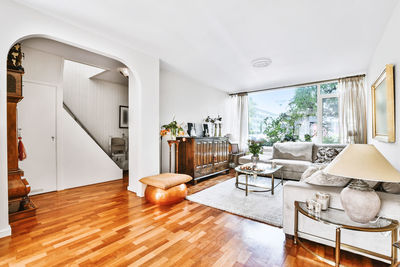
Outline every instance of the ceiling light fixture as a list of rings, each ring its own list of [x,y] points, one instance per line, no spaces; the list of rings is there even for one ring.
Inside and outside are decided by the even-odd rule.
[[[270,58],[263,57],[255,59],[251,62],[253,67],[258,68],[264,68],[268,66],[272,63],[272,60]]]
[[[119,71],[123,76],[128,77],[129,75],[129,70],[126,68],[120,68],[118,69]]]

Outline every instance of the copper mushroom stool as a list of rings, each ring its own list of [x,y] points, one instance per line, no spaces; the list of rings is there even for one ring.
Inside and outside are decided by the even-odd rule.
[[[191,176],[183,174],[169,173],[164,173],[158,175],[145,177],[139,180],[143,183],[147,185],[145,192],[145,199],[149,202],[158,205],[168,205],[177,203],[181,201],[186,197],[187,193],[187,188],[185,183],[189,182],[193,178]]]

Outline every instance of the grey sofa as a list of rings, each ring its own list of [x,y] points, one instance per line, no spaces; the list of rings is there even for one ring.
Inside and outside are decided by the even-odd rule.
[[[345,145],[335,144],[316,144],[308,142],[286,142],[284,143],[275,143],[272,148],[265,148],[263,155],[261,153],[259,162],[266,163],[276,162],[279,165],[283,165],[283,179],[299,180],[304,171],[310,166],[314,164],[319,164],[328,163],[336,157],[345,147]],[[245,164],[251,162],[251,155],[247,155],[239,158],[239,164]],[[277,174],[279,178],[280,173]]]

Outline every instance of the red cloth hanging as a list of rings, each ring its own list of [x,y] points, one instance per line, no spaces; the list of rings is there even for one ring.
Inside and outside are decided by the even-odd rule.
[[[24,145],[22,141],[22,137],[18,137],[18,157],[20,161],[22,161],[27,158],[26,151]]]

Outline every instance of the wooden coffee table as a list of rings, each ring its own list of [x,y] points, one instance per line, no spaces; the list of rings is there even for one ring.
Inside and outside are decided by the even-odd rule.
[[[271,164],[261,163],[257,163],[256,168],[246,169],[242,169],[245,167],[251,167],[254,165],[251,163],[246,163],[248,164],[241,165],[235,168],[236,176],[236,181],[235,185],[237,189],[245,190],[245,194],[247,197],[249,192],[267,192],[271,191],[272,196],[274,194],[274,190],[279,184],[283,184],[283,176],[282,165],[277,165],[272,169]],[[249,183],[249,175],[255,177],[261,177],[263,178],[267,177],[271,177],[271,187],[266,187],[256,183]],[[274,174],[280,170],[281,174],[280,182],[276,186],[274,182],[275,181]],[[239,175],[244,173],[245,177],[245,183],[239,181]],[[249,189],[249,185],[251,187],[261,188],[263,190],[257,190]],[[244,186],[244,188],[240,186]]]

